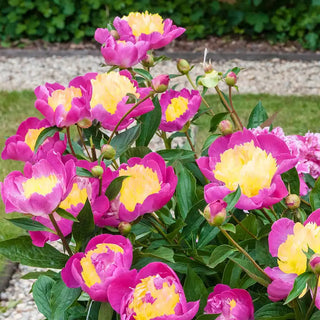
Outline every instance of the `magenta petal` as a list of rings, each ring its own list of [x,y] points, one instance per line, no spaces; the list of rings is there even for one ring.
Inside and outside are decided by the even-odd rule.
[[[314,223],[318,226],[320,226],[320,209],[318,209],[316,210],[310,214],[306,221],[305,220],[304,225],[308,224],[309,223]]]

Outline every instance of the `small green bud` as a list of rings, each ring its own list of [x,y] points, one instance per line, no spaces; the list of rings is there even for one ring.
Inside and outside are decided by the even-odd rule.
[[[179,72],[183,74],[187,74],[190,70],[191,69],[189,64],[187,60],[183,59],[179,59],[177,63],[177,68]]]
[[[104,159],[110,160],[114,159],[115,155],[116,155],[116,151],[111,145],[107,144],[106,144],[102,146],[101,151],[102,154]]]
[[[300,205],[301,201],[299,196],[295,194],[290,194],[285,198],[285,202],[288,208],[291,209],[296,209],[300,207]]]
[[[141,62],[143,66],[149,68],[149,67],[153,67],[154,65],[154,58],[152,54],[147,54],[146,57],[147,58],[141,61]]]
[[[103,175],[103,171],[104,172],[102,167],[98,165],[97,165],[95,166],[91,169],[92,176],[93,175],[95,177],[101,177]]]
[[[218,127],[222,135],[225,136],[230,134],[233,133],[233,127],[232,123],[228,120],[223,120],[219,123]]]
[[[128,222],[123,221],[118,225],[118,229],[121,234],[121,235],[125,236],[129,234],[131,230],[131,224]]]
[[[86,118],[84,118],[77,122],[78,127],[83,128],[81,129],[86,129],[90,127],[91,127],[92,123],[92,121],[90,119]]]

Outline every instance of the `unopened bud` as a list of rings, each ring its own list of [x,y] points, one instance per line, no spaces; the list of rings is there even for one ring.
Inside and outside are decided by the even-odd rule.
[[[225,136],[230,134],[233,133],[233,127],[232,123],[228,120],[223,120],[219,123],[218,127],[222,135]]]
[[[191,69],[189,64],[187,60],[183,59],[179,59],[177,63],[177,68],[179,72],[183,74],[187,74],[190,70]]]
[[[226,218],[226,210],[227,204],[225,201],[221,200],[216,200],[207,205],[202,214],[207,221],[211,226],[218,226],[222,225]]]
[[[118,225],[118,229],[121,234],[121,235],[125,236],[129,234],[131,230],[131,224],[128,222],[123,221]]]
[[[120,37],[117,31],[116,30],[112,30],[111,29],[110,34],[115,40],[119,40],[120,38]]]
[[[95,177],[101,177],[103,174],[103,168],[101,166],[97,165],[95,166],[91,169],[92,176],[93,175]]]
[[[170,80],[169,75],[163,75],[165,74],[155,77],[152,81],[152,86],[153,90],[157,93],[161,93],[166,91],[168,87],[169,83]]]
[[[285,202],[288,208],[291,209],[296,209],[300,207],[300,205],[301,201],[299,196],[295,194],[290,194],[285,198]]]
[[[236,84],[237,80],[237,75],[233,72],[232,71],[228,73],[225,79],[227,85],[230,86],[234,86]]]
[[[311,258],[309,263],[312,270],[315,274],[320,275],[320,255],[318,254],[314,254]]]
[[[147,58],[141,61],[141,62],[144,67],[153,67],[154,65],[154,58],[152,54],[147,54],[146,57]]]
[[[207,64],[209,63],[205,63],[203,67],[205,73],[210,73],[214,70],[212,65],[211,63]]]
[[[116,154],[116,150],[111,146],[112,145],[106,144],[101,147],[101,154],[102,154],[104,159],[110,160],[114,159],[114,158]]]
[[[77,123],[78,126],[83,129],[87,129],[87,128],[91,127],[92,123],[93,122],[89,119],[87,118],[83,118],[85,119],[82,119],[79,121]]]

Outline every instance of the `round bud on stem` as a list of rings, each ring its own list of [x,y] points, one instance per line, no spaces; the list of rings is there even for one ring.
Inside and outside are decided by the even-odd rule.
[[[116,150],[111,146],[112,145],[106,144],[101,147],[101,152],[103,156],[104,159],[110,160],[114,159],[114,158],[116,154]]]
[[[93,175],[94,177],[98,177],[97,178],[102,176],[104,171],[103,172],[103,168],[101,166],[97,165],[95,166],[91,169],[92,176]]]
[[[158,76],[153,79],[151,85],[153,89],[156,93],[161,93],[166,91],[168,87],[169,83],[170,80],[169,75],[165,75],[163,74]]]
[[[225,79],[227,85],[230,86],[234,86],[236,84],[237,80],[237,75],[233,72],[232,71],[228,73]]]
[[[90,119],[86,118],[84,118],[77,122],[78,127],[83,128],[81,129],[86,129],[90,127],[91,127],[92,123],[92,121]]]
[[[221,200],[216,200],[207,205],[202,214],[207,221],[211,226],[218,226],[222,225],[226,218],[226,210],[227,204],[225,201]]]
[[[141,61],[141,62],[143,66],[149,68],[149,67],[153,67],[154,65],[154,58],[152,54],[147,54],[146,57],[147,58]]]
[[[314,254],[311,258],[309,263],[312,270],[315,274],[320,275],[320,255],[318,254]]]
[[[228,120],[223,120],[219,123],[218,127],[222,135],[225,136],[230,134],[233,133],[233,127],[232,123]]]
[[[207,64],[209,63],[205,63],[203,67],[205,73],[210,73],[214,70],[212,65],[211,63]]]
[[[288,208],[291,209],[296,209],[300,207],[300,205],[301,201],[299,196],[295,194],[290,194],[285,198],[285,202]]]
[[[179,59],[177,63],[177,67],[178,71],[182,74],[187,74],[191,69],[189,64],[187,60],[183,59]]]
[[[112,30],[111,29],[110,34],[115,40],[119,40],[120,38],[120,37],[117,31],[116,30]]]
[[[121,234],[121,235],[125,236],[129,234],[131,230],[131,224],[128,222],[123,221],[118,225],[118,229]]]

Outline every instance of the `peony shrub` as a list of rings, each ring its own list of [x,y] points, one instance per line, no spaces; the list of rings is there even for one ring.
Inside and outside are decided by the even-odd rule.
[[[67,87],[54,83],[40,84],[35,90],[35,106],[44,118],[29,118],[22,122],[14,136],[7,138],[1,158],[25,162],[24,172],[12,171],[0,185],[6,213],[19,212],[21,218],[11,218],[9,214],[7,219],[27,232],[24,236],[0,242],[0,253],[13,261],[45,270],[27,275],[36,279],[31,291],[37,307],[46,319],[120,320],[178,319],[262,320],[273,319],[320,319],[320,181],[320,135],[316,133],[287,136],[281,127],[273,128],[266,111],[259,102],[252,111],[248,120],[244,123],[232,101],[232,93],[236,90],[241,69],[215,70],[211,63],[204,62],[203,74],[195,76],[188,61],[179,58],[176,73],[155,75],[153,67],[165,59],[154,50],[165,46],[183,33],[184,29],[174,25],[171,20],[146,12],[115,18],[109,29],[97,28],[95,35],[107,67],[104,73],[90,73],[70,79]],[[202,147],[196,141],[197,118],[204,116],[211,118],[209,135]],[[218,113],[207,101],[206,92],[218,94],[226,112]],[[174,82],[176,77],[186,77],[192,88],[181,88]],[[219,87],[224,81],[229,92],[223,93]]]

